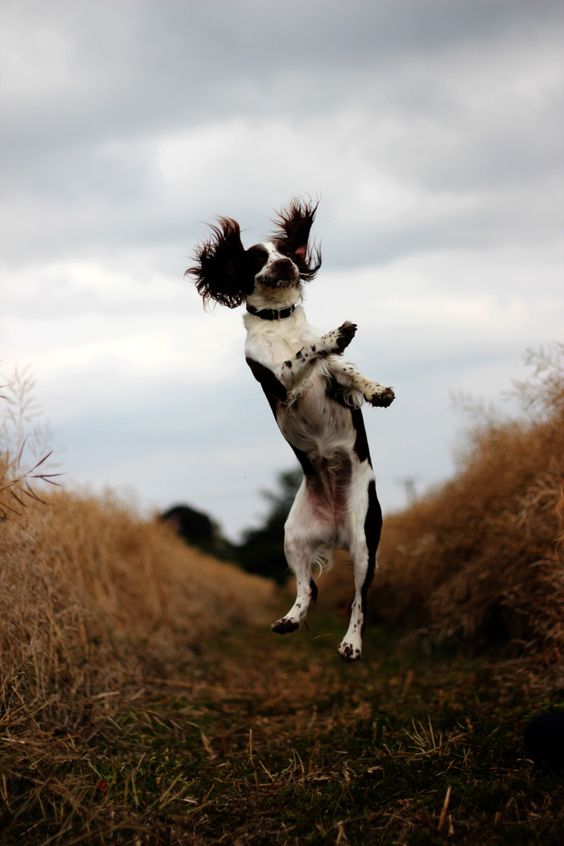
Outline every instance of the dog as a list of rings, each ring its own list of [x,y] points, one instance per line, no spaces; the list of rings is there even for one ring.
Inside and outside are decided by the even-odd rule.
[[[311,575],[313,564],[330,566],[333,547],[342,547],[350,553],[354,567],[355,594],[350,609],[350,623],[338,649],[343,660],[354,661],[361,657],[368,591],[375,571],[382,517],[361,409],[365,401],[373,406],[388,407],[394,399],[394,390],[367,379],[341,357],[355,335],[358,326],[348,320],[325,335],[308,324],[302,304],[302,286],[315,277],[321,265],[321,252],[309,239],[318,204],[295,198],[274,219],[276,228],[270,240],[245,249],[241,240],[239,223],[233,219],[219,216],[209,238],[195,248],[194,265],[186,270],[206,304],[210,299],[232,309],[246,303],[244,322],[246,329],[245,357],[252,373],[262,388],[282,434],[294,452],[303,470],[303,479],[285,524],[284,549],[288,565],[296,576],[296,600],[287,614],[272,624],[273,631],[282,634],[298,630],[307,613],[311,601],[317,598],[317,587]]]

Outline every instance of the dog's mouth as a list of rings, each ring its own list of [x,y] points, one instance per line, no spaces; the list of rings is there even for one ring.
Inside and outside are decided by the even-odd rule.
[[[293,276],[291,278],[287,277],[268,277],[270,276],[261,278],[261,286],[272,289],[277,289],[295,287],[299,277]]]
[[[286,288],[295,286],[299,281],[299,271],[295,264],[289,259],[283,258],[274,262],[260,274],[260,282],[262,286],[273,289],[278,288]]]

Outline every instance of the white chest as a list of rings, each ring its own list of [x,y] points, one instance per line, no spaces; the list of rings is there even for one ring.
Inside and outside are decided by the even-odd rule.
[[[278,321],[269,321],[244,317],[244,321],[247,329],[247,337],[245,347],[245,356],[269,367],[276,367],[295,355],[306,343],[310,343],[320,338],[321,333],[308,324],[302,309],[300,306],[291,317]]]

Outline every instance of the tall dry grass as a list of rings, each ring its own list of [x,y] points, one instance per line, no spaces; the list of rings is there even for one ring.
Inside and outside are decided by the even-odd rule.
[[[71,724],[79,722],[85,712],[109,695],[115,697],[127,686],[138,686],[148,674],[159,675],[190,664],[195,652],[205,650],[206,640],[219,630],[244,620],[262,619],[273,592],[270,583],[190,549],[161,523],[144,521],[111,494],[101,498],[68,493],[52,487],[62,479],[48,469],[49,453],[37,456],[40,430],[25,431],[26,414],[30,407],[29,394],[33,385],[27,378],[22,392],[22,379],[16,375],[1,391],[7,412],[0,426],[0,585],[0,729],[7,726],[12,734],[37,719],[44,723]]]
[[[428,493],[405,511],[387,518],[380,555],[381,571],[373,595],[373,614],[387,622],[422,626],[444,637],[454,636],[489,641],[511,637],[558,660],[564,650],[564,564],[562,555],[564,536],[564,345],[547,352],[527,354],[533,373],[530,380],[515,387],[524,414],[518,419],[501,420],[479,408],[474,409],[475,419],[460,455],[458,471],[452,480]]]
[[[29,397],[34,385],[28,374],[16,374],[4,382],[0,404],[0,830],[24,831],[24,842],[71,842],[64,838],[80,820],[84,829],[76,842],[107,842],[104,834],[90,841],[89,829],[111,833],[125,823],[114,821],[92,791],[100,777],[91,761],[94,749],[110,748],[123,733],[117,721],[137,708],[137,732],[150,719],[146,691],[181,675],[186,689],[199,682],[206,659],[206,642],[219,631],[246,621],[263,621],[272,596],[272,584],[188,548],[168,527],[158,521],[145,521],[111,494],[101,498],[65,492],[59,485],[63,478],[52,470],[44,431],[37,419],[37,407]],[[120,754],[129,755],[126,736]],[[36,826],[43,827],[44,834],[36,840]]]
[[[45,498],[46,504],[31,503],[24,516],[0,523],[0,661],[2,668],[2,700],[5,706],[36,702],[44,713],[68,702],[68,697],[90,697],[103,691],[114,691],[126,682],[140,682],[145,673],[165,673],[170,665],[177,668],[190,662],[193,649],[204,650],[206,639],[219,630],[243,620],[256,620],[271,595],[270,584],[187,548],[170,530],[159,524],[142,521],[111,496],[100,499],[57,493]]]

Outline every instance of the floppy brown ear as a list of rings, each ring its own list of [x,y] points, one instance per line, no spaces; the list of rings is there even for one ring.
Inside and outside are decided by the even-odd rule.
[[[196,247],[194,254],[195,264],[186,270],[185,275],[193,276],[198,291],[205,301],[211,299],[223,305],[233,308],[241,304],[245,297],[249,292],[249,281],[245,272],[245,251],[241,241],[239,224],[235,220],[224,217],[218,217],[218,225],[209,224],[213,234],[205,241]]]
[[[317,211],[318,203],[307,202],[297,198],[293,198],[287,207],[279,212],[274,222],[277,227],[273,235],[274,240],[279,249],[293,259],[299,267],[301,276],[305,281],[313,278],[321,266],[321,254],[319,248],[315,246],[311,248],[309,244],[310,231]]]

